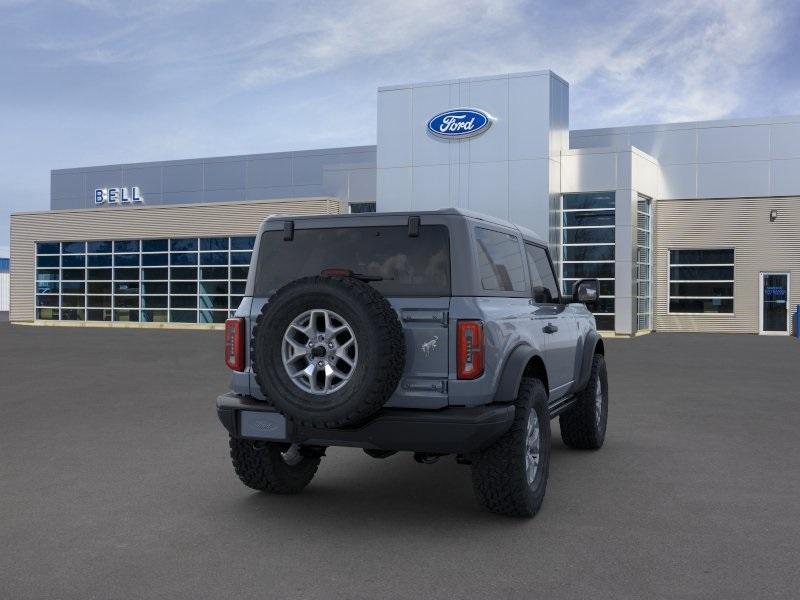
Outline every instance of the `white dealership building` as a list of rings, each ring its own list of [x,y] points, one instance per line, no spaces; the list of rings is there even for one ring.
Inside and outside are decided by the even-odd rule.
[[[793,331],[794,306],[800,302],[800,116],[569,130],[569,84],[550,70],[434,82],[386,86],[378,89],[377,144],[367,146],[64,169],[51,172],[51,211],[11,215],[11,320],[56,324],[163,326],[171,322],[205,327],[221,322],[239,304],[257,225],[268,213],[303,214],[376,211],[422,211],[452,206],[491,214],[531,228],[549,242],[566,291],[578,278],[597,277],[601,282],[601,301],[595,308],[599,329],[625,336],[656,330],[787,334]]]

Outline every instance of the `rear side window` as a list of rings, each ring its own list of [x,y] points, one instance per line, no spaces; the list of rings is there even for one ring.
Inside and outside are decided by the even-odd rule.
[[[482,228],[475,228],[477,246],[479,271],[483,290],[498,291],[521,292],[526,291],[526,284],[524,272],[524,263],[517,236]]]
[[[525,245],[531,278],[532,292],[534,301],[538,303],[554,303],[558,301],[559,297],[559,292],[555,277],[547,251],[543,248],[535,245],[526,243]]]
[[[293,241],[283,240],[283,231],[268,231],[262,234],[255,283],[256,296],[266,297],[287,283],[302,277],[318,275],[325,269],[346,269],[358,274],[383,277],[380,281],[369,282],[375,289],[387,296],[450,296],[450,263],[449,234],[445,225],[422,225],[418,237],[408,237],[408,226],[295,229]]]

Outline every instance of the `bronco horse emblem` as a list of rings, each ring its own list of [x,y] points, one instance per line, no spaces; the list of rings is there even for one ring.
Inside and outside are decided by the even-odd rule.
[[[437,347],[438,336],[434,336],[430,341],[425,342],[421,345],[421,349],[426,356],[430,356],[431,351],[436,349]]]

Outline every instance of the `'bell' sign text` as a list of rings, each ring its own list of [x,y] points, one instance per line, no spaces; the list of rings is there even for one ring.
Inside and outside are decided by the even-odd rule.
[[[120,188],[99,188],[95,190],[95,197],[94,201],[95,205],[108,204],[123,204],[144,203],[143,199],[140,194],[139,188],[134,186],[129,188],[124,187]]]

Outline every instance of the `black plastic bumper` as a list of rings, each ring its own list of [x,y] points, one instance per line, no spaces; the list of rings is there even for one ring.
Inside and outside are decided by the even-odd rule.
[[[282,421],[273,407],[247,396],[239,396],[229,393],[218,397],[217,408],[219,419],[232,436],[300,443],[306,445],[331,446],[346,446],[372,449],[443,453],[464,453],[482,449],[490,445],[509,430],[514,417],[514,406],[509,404],[492,404],[476,407],[454,407],[431,411],[383,408],[369,421],[357,427],[330,429],[317,429],[286,422],[285,429],[269,427],[264,429],[263,435],[254,432],[251,427],[247,436],[242,436],[242,413],[273,413],[274,418]]]

